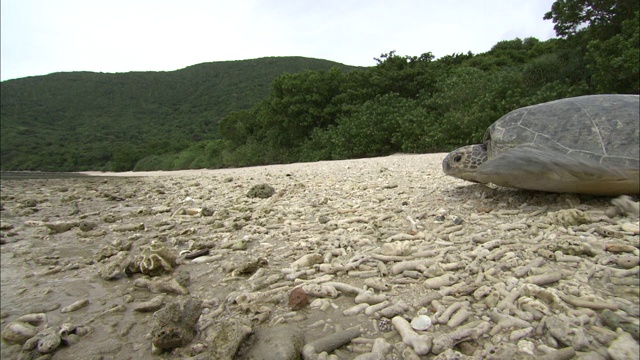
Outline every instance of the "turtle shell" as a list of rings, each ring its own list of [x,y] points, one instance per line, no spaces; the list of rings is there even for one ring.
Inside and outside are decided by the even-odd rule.
[[[640,122],[639,115],[639,95],[590,95],[558,100],[517,109],[507,114],[491,125],[485,133],[484,143],[487,148],[488,159],[493,159],[508,151],[522,147],[537,149],[550,153],[562,154],[580,161],[596,162],[606,167],[620,170],[631,169],[638,169],[640,152],[639,145]]]

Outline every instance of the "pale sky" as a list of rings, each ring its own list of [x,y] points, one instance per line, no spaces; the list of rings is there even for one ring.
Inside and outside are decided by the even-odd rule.
[[[68,71],[119,72],[140,71],[170,71],[205,62],[250,59],[271,56],[300,56],[324,59],[357,66],[375,66],[374,58],[395,49],[397,55],[417,56],[430,51],[437,57],[471,51],[475,53],[486,52],[499,41],[535,37],[542,41],[555,37],[552,21],[542,19],[544,13],[550,10],[553,0],[143,0],[1,0],[1,25],[0,80]]]

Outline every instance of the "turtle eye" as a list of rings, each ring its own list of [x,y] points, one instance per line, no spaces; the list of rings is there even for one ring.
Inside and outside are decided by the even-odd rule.
[[[454,155],[453,159],[452,159],[454,163],[458,163],[462,160],[462,156],[461,154],[457,154],[455,155]]]

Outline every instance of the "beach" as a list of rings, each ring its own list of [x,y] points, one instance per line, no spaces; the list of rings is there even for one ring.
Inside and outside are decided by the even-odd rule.
[[[635,199],[537,192],[474,184],[444,175],[440,167],[445,154],[399,154],[386,157],[227,169],[115,173],[85,172],[70,178],[3,179],[1,185],[1,316],[3,335],[1,358],[6,359],[153,359],[528,359],[549,358],[620,359],[637,354],[640,292],[639,261],[640,233]]]

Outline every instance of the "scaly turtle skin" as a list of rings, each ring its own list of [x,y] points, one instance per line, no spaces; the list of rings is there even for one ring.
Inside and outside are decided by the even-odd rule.
[[[640,151],[639,147],[640,119],[639,95],[591,95],[558,100],[521,108],[508,113],[490,126],[486,131],[483,143],[460,148],[447,155],[443,162],[443,171],[449,175],[477,183],[493,183],[500,186],[554,192],[579,193],[599,195],[640,194]]]

